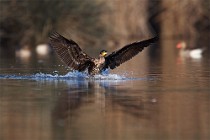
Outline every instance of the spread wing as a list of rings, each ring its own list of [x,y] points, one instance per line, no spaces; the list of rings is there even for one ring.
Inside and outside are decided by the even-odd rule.
[[[155,43],[158,39],[158,37],[156,37],[146,40],[132,43],[125,46],[119,50],[117,51],[112,52],[112,53],[105,58],[105,65],[103,69],[104,69],[108,68],[113,69],[117,67],[121,64],[129,60],[140,52],[146,47],[153,43]]]
[[[84,53],[77,43],[72,40],[69,40],[59,34],[60,33],[54,32],[54,34],[53,32],[49,38],[49,43],[53,48],[61,60],[63,62],[68,66],[73,69],[76,70],[80,71],[84,71],[92,62],[91,60],[93,59],[85,53]]]

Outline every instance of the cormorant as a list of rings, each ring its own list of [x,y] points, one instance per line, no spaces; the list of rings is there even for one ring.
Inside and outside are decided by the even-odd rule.
[[[84,52],[82,50],[77,43],[70,39],[69,40],[64,37],[58,33],[56,32],[55,32],[50,35],[49,41],[50,47],[51,45],[61,60],[62,61],[69,67],[75,70],[77,70],[81,72],[86,70],[87,69],[89,74],[92,75],[99,74],[103,71],[108,68],[113,69],[117,67],[121,64],[129,60],[140,52],[146,47],[154,43],[158,40],[157,36],[147,40],[135,42],[127,45],[117,51],[115,51],[108,55],[106,50],[102,50],[100,53],[98,58],[93,58],[88,55]]]

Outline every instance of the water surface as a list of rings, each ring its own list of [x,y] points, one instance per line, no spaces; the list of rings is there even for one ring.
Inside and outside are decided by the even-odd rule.
[[[155,139],[166,140],[210,140],[210,61],[207,57],[197,60],[181,58],[177,56],[172,59],[165,60],[160,58],[158,59],[144,58],[142,55],[135,58],[106,75],[99,75],[93,78],[89,78],[85,73],[69,72],[56,61],[50,62],[50,57],[33,63],[29,63],[33,60],[25,61],[15,61],[7,59],[1,59],[0,63],[0,139],[5,140],[65,140],[69,139],[78,140],[91,140],[95,139],[114,140],[128,140],[146,139],[151,140]]]

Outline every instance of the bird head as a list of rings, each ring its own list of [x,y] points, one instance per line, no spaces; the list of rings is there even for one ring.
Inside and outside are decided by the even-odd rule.
[[[107,55],[107,51],[106,50],[102,50],[101,52],[100,50],[100,56],[105,57]]]
[[[179,42],[176,46],[176,48],[181,49],[185,49],[186,47],[186,42],[184,41]]]

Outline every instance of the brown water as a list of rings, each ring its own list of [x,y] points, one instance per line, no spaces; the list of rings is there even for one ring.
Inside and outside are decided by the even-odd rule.
[[[210,60],[206,57],[199,59],[181,58],[176,55],[173,57],[168,57],[147,58],[146,52],[121,66],[116,70],[111,72],[118,75],[108,75],[108,81],[102,77],[94,79],[89,79],[74,73],[64,76],[66,72],[62,66],[58,66],[58,61],[49,57],[35,61],[30,59],[23,60],[16,58],[16,61],[6,58],[0,60],[0,140],[7,140],[87,140],[152,140],[156,139],[161,140],[206,140],[210,139]],[[55,69],[61,73],[53,77]]]

